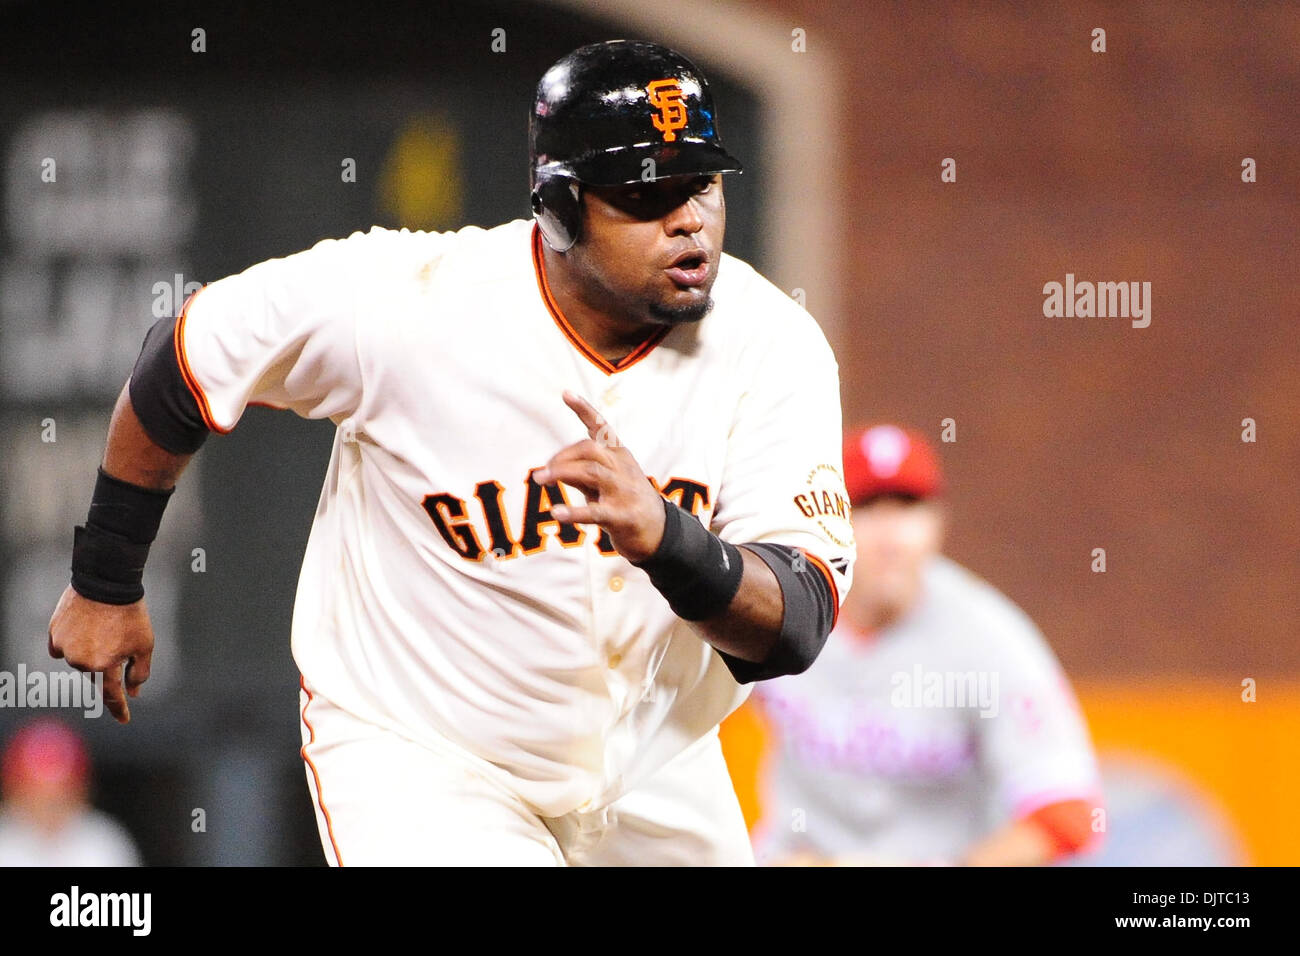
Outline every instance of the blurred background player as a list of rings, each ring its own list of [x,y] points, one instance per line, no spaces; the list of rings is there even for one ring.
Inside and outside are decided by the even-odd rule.
[[[0,759],[0,788],[4,800],[0,807],[0,866],[137,866],[140,862],[134,842],[124,828],[108,815],[93,808],[89,801],[90,760],[86,747],[77,734],[58,720],[43,718],[24,725],[10,740]]]
[[[1037,628],[1018,607],[981,579],[940,553],[945,521],[937,454],[921,435],[886,424],[846,435],[843,459],[857,545],[857,574],[827,646],[808,672],[759,685],[755,692],[777,736],[767,782],[766,812],[754,836],[759,863],[1037,865],[1071,856],[1092,843],[1094,811],[1100,804],[1096,761],[1080,711],[1064,673]]]

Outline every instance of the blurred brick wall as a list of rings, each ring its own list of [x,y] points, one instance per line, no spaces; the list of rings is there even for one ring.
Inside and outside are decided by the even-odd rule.
[[[847,423],[903,418],[938,436],[941,419],[956,419],[957,443],[941,446],[950,476],[953,517],[949,551],[1008,593],[1036,618],[1073,674],[1220,673],[1233,680],[1300,667],[1300,494],[1300,398],[1300,254],[1300,8],[1279,4],[1083,4],[1067,10],[1012,6],[767,0],[767,6],[807,31],[808,57],[833,49],[844,66],[846,164],[830,187],[843,199],[849,313],[837,338]],[[1044,318],[1042,287],[1069,272],[1079,280],[1152,282],[1152,325],[1140,330],[1122,318]],[[1258,182],[1241,182],[1242,158],[1257,160]],[[1090,51],[1092,28],[1106,29],[1107,53]],[[1091,550],[1106,548],[1107,573],[1091,572]],[[957,182],[939,181],[944,157],[957,160]],[[1258,422],[1258,443],[1241,442],[1241,421]]]

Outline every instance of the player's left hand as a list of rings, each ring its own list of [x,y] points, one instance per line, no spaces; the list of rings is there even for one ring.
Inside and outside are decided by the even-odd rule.
[[[558,481],[580,490],[586,498],[586,505],[555,506],[550,510],[556,519],[579,524],[595,524],[606,530],[617,552],[635,564],[654,555],[662,539],[665,521],[663,497],[626,447],[620,442],[610,426],[588,401],[567,390],[563,394],[564,401],[586,426],[589,437],[562,449],[542,468],[533,473],[533,479],[542,485]]]

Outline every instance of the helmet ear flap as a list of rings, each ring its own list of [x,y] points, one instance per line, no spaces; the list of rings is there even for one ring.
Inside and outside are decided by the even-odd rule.
[[[553,176],[538,179],[530,198],[533,215],[547,243],[557,252],[564,252],[573,246],[579,236],[581,220],[580,189],[578,182],[566,176]]]

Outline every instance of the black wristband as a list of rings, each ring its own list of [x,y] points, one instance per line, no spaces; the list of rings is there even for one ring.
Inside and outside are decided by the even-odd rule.
[[[634,565],[646,571],[655,586],[667,599],[671,608],[680,618],[690,621],[702,620],[724,612],[739,589],[743,575],[743,557],[737,547],[720,539],[674,503],[665,498],[665,527],[660,545],[651,557]]]
[[[159,491],[140,487],[110,476],[100,467],[86,524],[75,528],[71,585],[83,597],[103,603],[120,605],[133,603],[143,597],[143,571],[151,545],[157,534],[165,508],[174,490]]]
[[[119,535],[91,526],[75,526],[74,532],[71,586],[82,596],[102,603],[120,605],[134,603],[144,596],[142,577],[150,546],[133,542]]]

